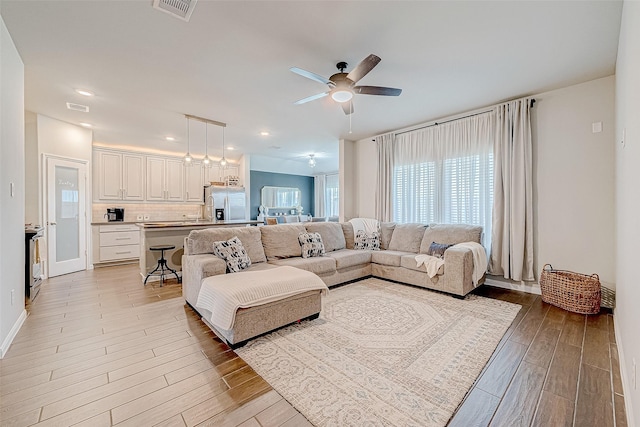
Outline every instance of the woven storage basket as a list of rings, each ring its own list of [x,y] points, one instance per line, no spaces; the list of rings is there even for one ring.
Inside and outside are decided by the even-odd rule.
[[[543,301],[569,311],[582,314],[596,314],[600,312],[601,298],[601,286],[598,274],[588,275],[562,270],[554,270],[550,264],[545,264],[542,270],[540,280],[540,284]]]

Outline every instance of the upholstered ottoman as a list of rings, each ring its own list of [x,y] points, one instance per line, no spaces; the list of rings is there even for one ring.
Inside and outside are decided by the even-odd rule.
[[[203,280],[195,309],[202,315],[202,319],[220,338],[225,340],[233,349],[245,344],[247,340],[302,319],[317,318],[321,310],[321,295],[327,292],[328,288],[318,276],[310,272],[293,267],[284,266],[261,271],[251,271],[211,276]]]

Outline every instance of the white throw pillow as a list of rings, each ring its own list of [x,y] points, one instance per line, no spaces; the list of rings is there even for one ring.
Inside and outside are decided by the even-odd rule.
[[[228,272],[238,272],[247,268],[251,265],[251,261],[239,238],[236,236],[226,241],[217,241],[213,243],[213,250],[215,255],[226,261]]]
[[[364,230],[358,230],[355,237],[354,249],[363,250],[380,250],[380,234],[377,232],[366,233]]]
[[[317,233],[300,233],[298,237],[299,242],[301,246],[302,252],[302,257],[306,258],[324,256],[325,254],[325,248],[320,234],[316,232]]]

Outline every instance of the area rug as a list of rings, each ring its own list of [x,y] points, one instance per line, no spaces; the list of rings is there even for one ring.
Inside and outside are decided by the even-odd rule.
[[[472,295],[463,300],[423,289],[371,278],[330,290],[324,300],[320,318],[290,326],[253,340],[235,351],[277,391],[312,423],[317,426],[445,426],[481,371],[519,310],[519,305]]]

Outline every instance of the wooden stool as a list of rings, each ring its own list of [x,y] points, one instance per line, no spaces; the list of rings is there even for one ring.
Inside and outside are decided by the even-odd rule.
[[[176,270],[172,269],[167,265],[167,261],[164,257],[164,251],[169,250],[175,249],[175,245],[158,245],[154,246],[150,246],[148,250],[155,251],[161,251],[161,255],[159,259],[158,258],[158,263],[155,269],[148,273],[144,281],[145,286],[150,276],[155,275],[160,275],[160,285],[162,288],[165,275],[167,275],[166,271],[169,271],[170,273],[175,275],[179,283],[181,282],[180,278],[177,274]]]

